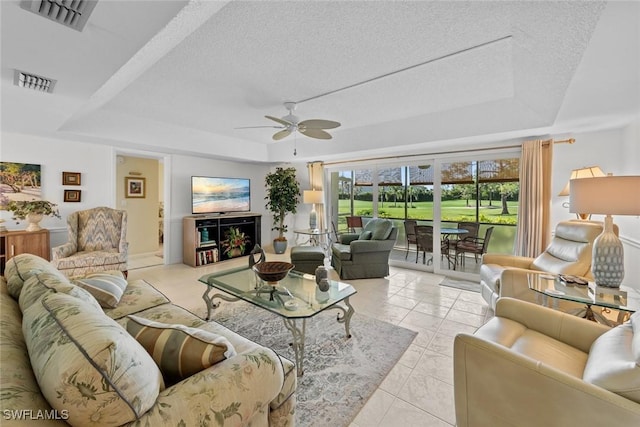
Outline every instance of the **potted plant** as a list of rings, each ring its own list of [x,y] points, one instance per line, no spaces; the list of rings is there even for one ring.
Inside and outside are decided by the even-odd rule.
[[[38,223],[42,220],[43,216],[50,216],[60,218],[60,215],[56,204],[50,202],[45,200],[33,200],[29,201],[11,201],[6,205],[5,209],[13,213],[12,219],[17,220],[27,220],[29,223],[25,231],[37,231],[42,230]]]
[[[243,255],[245,251],[246,245],[249,241],[249,237],[237,227],[231,227],[226,231],[227,240],[223,242],[224,252],[229,258],[231,258]]]
[[[274,172],[267,174],[265,181],[265,186],[267,190],[267,194],[264,199],[268,201],[264,207],[274,213],[272,230],[276,230],[280,233],[274,240],[274,250],[278,255],[285,252],[287,245],[287,240],[284,234],[287,230],[285,220],[287,213],[296,213],[300,195],[300,186],[296,178],[296,169],[292,167],[288,168],[277,167]]]

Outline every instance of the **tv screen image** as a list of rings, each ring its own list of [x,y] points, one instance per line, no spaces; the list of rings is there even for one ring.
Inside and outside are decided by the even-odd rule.
[[[194,176],[192,179],[192,214],[239,212],[243,212],[250,211],[250,180],[243,178],[206,177]]]

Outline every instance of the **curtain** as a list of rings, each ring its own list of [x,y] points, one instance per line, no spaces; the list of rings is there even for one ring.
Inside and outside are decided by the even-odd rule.
[[[324,191],[324,171],[323,162],[319,161],[313,162],[307,164],[309,174],[310,186],[310,190],[315,190]],[[317,222],[319,230],[323,230],[326,228],[325,223],[325,209],[326,203],[323,203],[322,206],[316,206],[317,212]],[[325,191],[324,197],[326,202],[328,195]]]
[[[550,239],[551,232],[550,223],[551,188],[551,178],[553,141],[536,140],[523,142],[520,164],[520,189],[517,232],[515,247],[515,254],[530,257],[536,257],[545,249]]]

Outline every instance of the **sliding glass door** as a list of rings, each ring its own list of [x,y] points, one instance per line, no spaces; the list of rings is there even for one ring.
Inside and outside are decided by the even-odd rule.
[[[512,253],[517,221],[519,160],[516,154],[509,156],[486,156],[476,158],[440,158],[395,165],[375,165],[331,171],[333,215],[338,232],[347,230],[347,217],[360,217],[365,225],[370,218],[389,218],[399,230],[396,244],[389,263],[450,275],[474,278],[478,273],[482,255],[487,252]],[[422,241],[417,241],[414,226],[421,227]],[[424,232],[432,239],[429,244],[424,244]]]

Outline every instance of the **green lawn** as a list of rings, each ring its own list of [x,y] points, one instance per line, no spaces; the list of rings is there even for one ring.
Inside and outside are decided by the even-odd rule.
[[[501,205],[499,201],[493,201],[490,207],[488,201],[482,201],[482,205],[480,208],[480,222],[486,223],[507,224],[516,224],[517,216],[518,202],[508,202],[509,211],[509,215],[502,215]],[[465,221],[475,221],[475,206],[467,207],[464,200],[442,201],[442,220],[458,222]],[[428,220],[434,219],[433,210],[433,202],[414,202],[407,210],[407,215],[409,219]],[[405,213],[403,204],[399,203],[397,205],[392,202],[380,203],[378,209],[378,216],[394,219],[404,219]],[[365,201],[356,200],[354,203],[354,214],[360,216],[371,216],[373,203]],[[339,205],[339,214],[346,215],[350,212],[350,200],[340,200]],[[475,203],[471,200],[470,204]]]
[[[518,202],[508,202],[510,215],[501,215],[501,206],[499,201],[492,201],[493,207],[488,207],[488,201],[483,201],[480,210],[480,219],[481,225],[479,235],[483,237],[487,228],[492,224],[496,224],[492,237],[489,244],[488,252],[508,254],[512,253],[515,238]],[[475,207],[466,207],[466,202],[462,200],[444,201],[442,205],[442,212],[443,222],[453,223],[467,221],[475,222]],[[399,202],[397,206],[392,202],[379,206],[379,216],[394,219],[395,226],[399,228],[398,243],[402,247],[405,243],[404,218],[404,207]],[[407,209],[409,219],[413,219],[429,221],[433,221],[433,202],[420,202]],[[346,230],[346,217],[350,212],[350,205],[348,200],[340,200],[338,230]],[[372,202],[360,201],[354,201],[354,214],[365,217],[370,217],[372,210]]]

